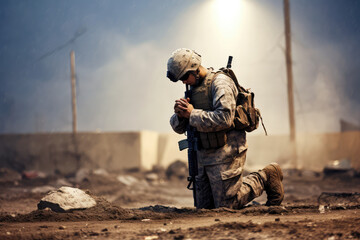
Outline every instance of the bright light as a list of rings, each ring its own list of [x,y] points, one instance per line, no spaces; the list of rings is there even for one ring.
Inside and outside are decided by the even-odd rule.
[[[230,29],[237,23],[239,22],[241,11],[242,0],[213,0],[212,9],[213,7],[213,14],[215,14],[217,19],[217,21],[216,21],[221,28]]]

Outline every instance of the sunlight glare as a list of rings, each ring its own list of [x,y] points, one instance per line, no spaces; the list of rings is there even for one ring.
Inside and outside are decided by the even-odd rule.
[[[230,28],[232,27],[239,22],[240,16],[241,14],[242,0],[214,0],[212,5],[213,11],[214,14],[217,19],[217,22],[220,27],[226,28]]]

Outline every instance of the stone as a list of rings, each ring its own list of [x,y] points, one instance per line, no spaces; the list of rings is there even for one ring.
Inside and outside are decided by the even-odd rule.
[[[50,192],[43,198],[41,200],[38,204],[38,209],[43,210],[41,209],[49,208],[53,211],[58,212],[66,212],[74,210],[78,210],[90,208],[96,206],[96,201],[89,195],[82,190],[77,188],[67,187],[64,186],[56,190]]]

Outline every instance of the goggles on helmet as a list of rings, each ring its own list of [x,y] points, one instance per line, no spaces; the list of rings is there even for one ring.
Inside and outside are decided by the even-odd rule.
[[[169,71],[167,71],[167,76],[172,82],[176,82],[179,80],[177,79],[176,79],[174,75]]]
[[[176,82],[179,80],[184,81],[188,79],[190,74],[192,74],[192,72],[190,71],[186,72],[180,79],[176,79],[174,75],[169,71],[167,71],[167,76],[171,81]]]

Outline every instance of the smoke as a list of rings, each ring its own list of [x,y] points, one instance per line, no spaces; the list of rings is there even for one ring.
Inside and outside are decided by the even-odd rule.
[[[161,27],[154,26],[144,20],[130,26],[142,27],[139,29],[131,29],[130,33],[115,26],[108,26],[111,20],[100,23],[92,30],[89,26],[87,35],[81,38],[89,40],[76,52],[76,69],[78,77],[78,130],[83,131],[94,131],[98,129],[105,131],[126,131],[149,130],[164,132],[170,132],[169,119],[173,111],[174,100],[183,96],[184,87],[180,82],[172,83],[166,77],[166,62],[172,51],[181,47],[187,47],[195,50],[203,56],[203,66],[218,68],[225,66],[229,55],[234,56],[233,67],[241,85],[254,91],[256,106],[260,109],[269,134],[289,134],[286,72],[284,52],[284,27],[281,1],[276,2],[276,12],[266,1],[258,1],[238,1],[237,5],[223,8],[214,1],[196,1],[183,11],[174,11],[173,19],[161,22]],[[358,101],[346,93],[345,86],[351,86],[345,78],[349,63],[343,51],[343,45],[356,45],[357,41],[343,37],[344,42],[319,41],[299,17],[292,17],[292,27],[294,86],[296,124],[298,132],[326,132],[339,131],[339,118],[348,119],[356,123],[360,117]],[[4,132],[28,132],[37,129],[44,131],[69,131],[71,127],[70,86],[68,60],[68,53],[60,53],[43,63],[49,75],[47,82],[42,82],[37,79],[27,79],[27,83],[16,85],[20,80],[11,87],[5,87],[7,93],[15,89],[18,96],[26,92],[25,98],[3,93],[2,122],[0,130]],[[264,134],[260,129],[252,134]],[[97,23],[97,18],[93,18],[91,23]],[[165,6],[158,13],[166,10]],[[60,59],[60,55],[66,56]]]
[[[288,118],[287,85],[285,71],[283,17],[275,14],[262,4],[245,1],[239,6],[240,13],[225,21],[220,21],[228,12],[216,12],[212,1],[199,3],[178,16],[169,26],[167,33],[157,41],[142,42],[135,44],[130,42],[122,35],[111,32],[104,33],[105,46],[111,46],[111,56],[115,56],[96,69],[81,69],[87,81],[82,90],[90,95],[79,98],[80,129],[125,130],[140,130],[145,129],[165,132],[170,131],[168,120],[172,113],[174,99],[184,96],[182,83],[172,83],[165,78],[167,59],[172,51],[181,47],[193,48],[202,55],[204,66],[218,68],[225,66],[228,55],[234,56],[233,66],[241,85],[254,91],[256,95],[256,104],[261,110],[267,128],[270,134],[287,134],[289,130]],[[294,23],[293,53],[294,91],[297,130],[301,132],[319,132],[338,131],[340,117],[347,117],[351,104],[343,94],[341,60],[343,56],[337,46],[325,44],[318,46],[302,26]],[[261,130],[254,134],[263,134]],[[301,39],[295,36],[301,34]],[[227,26],[220,25],[227,23]]]

